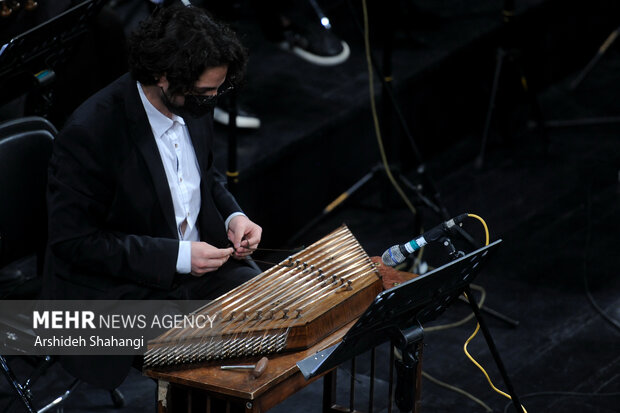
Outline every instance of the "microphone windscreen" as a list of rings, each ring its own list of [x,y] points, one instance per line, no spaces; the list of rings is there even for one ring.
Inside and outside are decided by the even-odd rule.
[[[405,261],[406,258],[401,251],[399,244],[391,247],[383,253],[382,258],[383,263],[388,266],[394,266],[401,263]]]

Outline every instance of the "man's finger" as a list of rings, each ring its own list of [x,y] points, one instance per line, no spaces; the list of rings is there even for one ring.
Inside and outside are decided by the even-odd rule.
[[[226,257],[231,256],[229,255],[233,254],[234,250],[233,248],[227,248],[223,249],[219,249],[220,254],[218,254],[218,256],[223,258]]]
[[[208,258],[204,259],[204,261],[200,263],[199,264],[198,268],[202,270],[215,269],[216,269],[222,266],[228,259],[230,255],[231,254],[227,254],[219,258]]]

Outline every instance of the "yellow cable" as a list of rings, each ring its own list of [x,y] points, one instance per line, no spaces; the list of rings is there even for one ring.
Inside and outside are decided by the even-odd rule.
[[[465,396],[484,407],[487,412],[492,412],[492,409],[485,403],[468,392],[458,387],[439,380],[422,370],[422,375],[437,385]],[[473,313],[459,321],[449,324],[429,327],[424,329],[425,333],[453,328],[461,325],[471,320],[474,316]],[[481,308],[486,297],[486,292],[483,287],[473,284],[472,283],[471,288],[481,292],[481,298],[477,305]]]
[[[466,355],[474,365],[476,365],[482,372],[486,378],[490,385],[492,389],[501,395],[511,400],[513,398],[508,394],[500,390],[494,385],[485,369],[471,356],[467,349],[469,342],[476,336],[478,332],[480,327],[479,323],[477,323],[476,328],[474,332],[468,339],[465,343],[463,348]],[[527,413],[527,411],[523,405],[521,405],[524,412]]]
[[[484,228],[485,232],[485,246],[489,244],[489,240],[490,240],[488,227],[485,221],[479,216],[475,214],[468,214],[470,213],[466,214],[470,217],[477,219],[481,222]]]
[[[369,89],[371,109],[372,113],[375,132],[380,152],[382,162],[387,175],[390,181],[407,206],[414,215],[418,213],[415,208],[409,200],[406,195],[393,176],[390,169],[388,161],[386,156],[379,125],[379,121],[376,109],[374,87],[374,80],[371,56],[368,21],[368,14],[366,0],[362,0],[362,4],[364,20],[364,39],[367,65],[368,69]]]
[[[471,356],[467,349],[469,343],[477,334],[480,328],[480,324],[477,322],[476,328],[473,334],[468,338],[463,347],[464,352],[471,362],[479,368],[482,372],[486,378],[490,385],[493,390],[512,401],[512,397],[508,394],[500,390],[494,385],[485,369]],[[485,221],[480,216],[473,214],[468,214],[468,216],[479,220],[482,224],[484,228],[485,232],[485,245],[489,245],[489,232],[488,227]],[[527,410],[522,406],[524,412],[527,413]],[[469,297],[464,293],[465,297],[469,300]]]

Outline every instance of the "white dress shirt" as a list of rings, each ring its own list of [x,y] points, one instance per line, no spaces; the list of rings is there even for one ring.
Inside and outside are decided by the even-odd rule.
[[[189,273],[191,269],[191,241],[200,241],[200,236],[196,222],[201,205],[200,188],[200,170],[188,130],[182,117],[175,115],[170,119],[154,107],[146,97],[139,82],[137,82],[138,91],[149,121],[164,167],[172,198],[179,240],[179,249],[176,266],[177,273]],[[225,224],[227,229],[231,219],[241,213],[235,213],[229,216]]]

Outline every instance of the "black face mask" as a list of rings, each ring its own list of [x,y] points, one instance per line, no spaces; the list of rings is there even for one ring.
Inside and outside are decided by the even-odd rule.
[[[199,118],[213,111],[217,98],[216,94],[212,96],[192,95],[184,95],[185,101],[183,105],[177,105],[172,102],[165,92],[161,89],[165,106],[173,113],[184,118],[188,117]]]

